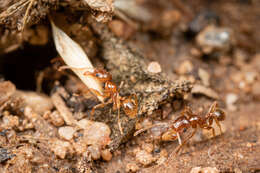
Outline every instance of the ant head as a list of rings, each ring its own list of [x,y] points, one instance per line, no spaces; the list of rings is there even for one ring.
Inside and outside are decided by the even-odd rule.
[[[104,81],[108,81],[112,80],[112,75],[108,72],[102,69],[98,70],[94,70],[96,71],[94,73],[97,78]]]
[[[222,121],[225,120],[225,116],[226,116],[224,111],[222,109],[218,108],[217,108],[212,112],[212,116],[216,117],[218,121]]]
[[[219,121],[221,121],[225,120],[225,118],[226,116],[224,111],[218,107],[218,105],[216,101],[211,105],[211,106],[207,115],[206,114],[206,118],[212,119],[213,118]],[[210,121],[212,121],[211,119]]]

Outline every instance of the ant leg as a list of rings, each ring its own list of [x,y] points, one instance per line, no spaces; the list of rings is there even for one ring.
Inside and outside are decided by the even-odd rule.
[[[156,123],[158,124],[154,124],[139,130],[134,133],[134,136],[136,136],[147,130],[152,128],[155,127],[161,126],[168,125],[167,123]]]
[[[110,93],[106,92],[105,92],[102,94],[98,91],[92,88],[89,88],[89,89],[92,93],[93,94],[96,96],[100,96],[104,98],[104,99],[109,97],[110,95]]]
[[[64,66],[59,67],[58,71],[61,71],[66,69],[77,70],[81,70],[92,69],[94,68],[80,67],[73,67],[64,65]],[[86,73],[85,71],[84,73]],[[90,71],[90,73],[91,73],[91,72]]]
[[[60,57],[56,57],[50,60],[50,61],[52,64],[56,62],[64,62],[62,58]]]
[[[218,105],[217,106],[217,101],[213,102],[213,103],[210,107],[209,111],[208,111],[207,115],[209,115],[214,112],[216,108]]]
[[[223,133],[222,130],[221,125],[217,119],[217,118],[214,117],[214,119],[216,123],[220,130],[221,134]]]
[[[93,107],[91,113],[91,117],[95,116],[94,115],[95,109],[100,107],[104,107],[106,105],[113,102],[112,101],[111,98],[108,102],[99,104]],[[100,92],[94,89],[90,88],[89,90],[93,93],[95,94],[93,95],[100,96],[101,96],[105,98],[109,96],[108,93],[102,95]]]
[[[110,99],[109,101],[105,103],[101,103],[97,105],[95,105],[92,109],[91,113],[91,117],[95,116],[94,115],[94,113],[97,108],[102,108],[108,104],[112,103],[112,102]]]
[[[121,125],[120,116],[120,107],[118,110],[118,125],[121,135],[123,135],[123,130]]]
[[[177,154],[180,150],[187,142],[189,140],[193,137],[197,130],[197,128],[195,128],[191,135],[190,135],[184,140],[182,144],[177,147],[174,152]]]
[[[179,133],[178,131],[177,134],[179,145],[182,145],[182,141]]]
[[[123,130],[121,125],[120,116],[120,109],[121,105],[120,98],[119,94],[117,92],[116,97],[113,97],[115,98],[110,100],[113,100],[114,106],[113,104],[113,109],[117,110],[115,109],[117,109],[118,113],[118,125],[121,135],[123,135]]]

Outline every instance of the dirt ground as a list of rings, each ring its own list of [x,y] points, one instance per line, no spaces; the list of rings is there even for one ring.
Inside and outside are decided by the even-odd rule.
[[[203,0],[196,1],[164,0],[159,1],[139,0],[104,0],[67,1],[49,0],[1,0],[0,5],[0,172],[18,173],[41,172],[79,172],[83,173],[98,172],[118,173],[131,172],[188,172],[195,173],[236,172],[260,172],[260,29],[260,1],[256,0],[207,1]],[[123,129],[121,134],[118,122],[117,111],[113,110],[111,104],[96,109],[93,116],[91,114],[92,108],[100,102],[97,98],[79,79],[71,70],[57,70],[64,65],[55,47],[50,19],[71,38],[79,44],[97,69],[105,69],[112,74],[112,80],[118,86],[122,83],[119,94],[123,99],[132,94],[136,95],[138,100],[138,111],[132,118],[121,107],[119,119]],[[213,137],[211,131],[198,128],[196,133],[178,153],[173,152],[179,145],[178,140],[170,141],[163,141],[162,135],[167,131],[166,126],[155,126],[135,136],[135,131],[160,123],[171,124],[188,107],[197,115],[204,117],[215,100],[220,108],[224,110],[226,116],[224,121],[220,122],[223,133],[221,133],[216,123],[211,124],[217,135]],[[192,132],[193,128],[186,128],[179,132],[183,140]]]

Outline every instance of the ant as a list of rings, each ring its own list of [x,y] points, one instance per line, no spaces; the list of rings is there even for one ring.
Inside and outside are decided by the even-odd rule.
[[[94,89],[90,88],[91,92],[95,94],[96,96],[100,96],[104,98],[109,98],[109,99],[105,104],[104,102],[93,107],[91,113],[92,117],[94,114],[95,110],[99,107],[103,107],[108,104],[113,103],[113,110],[118,110],[118,124],[121,134],[123,134],[123,132],[120,121],[120,110],[121,106],[122,106],[125,113],[127,115],[131,118],[133,118],[137,115],[138,107],[138,103],[137,96],[134,94],[131,95],[126,98],[127,97],[121,97],[119,94],[119,88],[121,88],[121,85],[118,89],[116,85],[116,84],[112,82],[112,76],[110,73],[103,69],[95,69],[95,68],[87,71],[83,73],[83,75],[88,76],[88,75],[93,77],[100,81],[100,82],[104,84],[104,92],[102,93]],[[69,68],[70,69],[73,67],[63,66],[58,69],[60,70]],[[77,68],[84,70],[88,68]]]
[[[185,145],[194,135],[196,132],[198,128],[209,130],[212,130],[212,134],[215,138],[215,130],[212,126],[214,120],[215,121],[220,130],[221,134],[222,132],[220,121],[225,121],[225,112],[221,109],[219,108],[217,102],[215,101],[210,107],[210,108],[208,112],[204,117],[200,117],[200,116],[192,112],[190,108],[186,107],[179,117],[172,122],[168,123],[160,123],[141,129],[136,132],[135,132],[134,136],[136,136],[146,130],[152,128],[156,126],[167,126],[166,131],[161,136],[161,140],[164,141],[173,141],[178,139],[179,145],[175,150],[176,155],[179,151],[180,151],[181,147]],[[194,129],[192,133],[182,142],[180,135],[180,134],[185,132],[185,130],[190,128]]]
[[[112,79],[112,75],[108,72],[103,69],[94,69],[92,72],[88,71],[84,72],[84,75],[89,75],[96,78],[101,82],[104,83],[104,93],[102,94],[96,90],[92,89],[91,88],[92,92],[99,96],[101,96],[105,98],[110,98],[109,102],[103,103],[102,103],[93,107],[91,114],[93,115],[96,108],[101,107],[112,102],[113,104],[113,110],[118,110],[118,121],[119,129],[122,135],[123,132],[120,121],[120,107],[122,106],[125,113],[127,115],[131,118],[133,118],[136,116],[138,109],[138,102],[137,97],[134,93],[126,98],[119,95],[119,90],[116,85],[116,84],[111,81]]]

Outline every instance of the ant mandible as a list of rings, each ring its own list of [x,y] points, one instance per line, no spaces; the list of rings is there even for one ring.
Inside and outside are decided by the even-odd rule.
[[[159,123],[143,129],[139,130],[133,135],[136,136],[146,130],[156,126],[167,126],[166,131],[161,136],[161,140],[164,141],[173,141],[178,139],[179,145],[175,150],[176,155],[179,151],[180,151],[181,147],[185,145],[194,135],[197,131],[198,127],[202,129],[211,130],[212,134],[215,138],[215,130],[212,126],[214,120],[215,121],[220,130],[221,134],[222,132],[220,121],[224,121],[226,116],[224,111],[218,107],[218,106],[217,102],[214,102],[211,106],[208,112],[204,117],[200,117],[200,116],[192,112],[190,108],[186,107],[184,111],[180,114],[182,115],[172,122],[168,123]],[[185,129],[189,129],[190,128],[194,129],[193,132],[182,141],[180,135],[180,134],[184,133]]]

